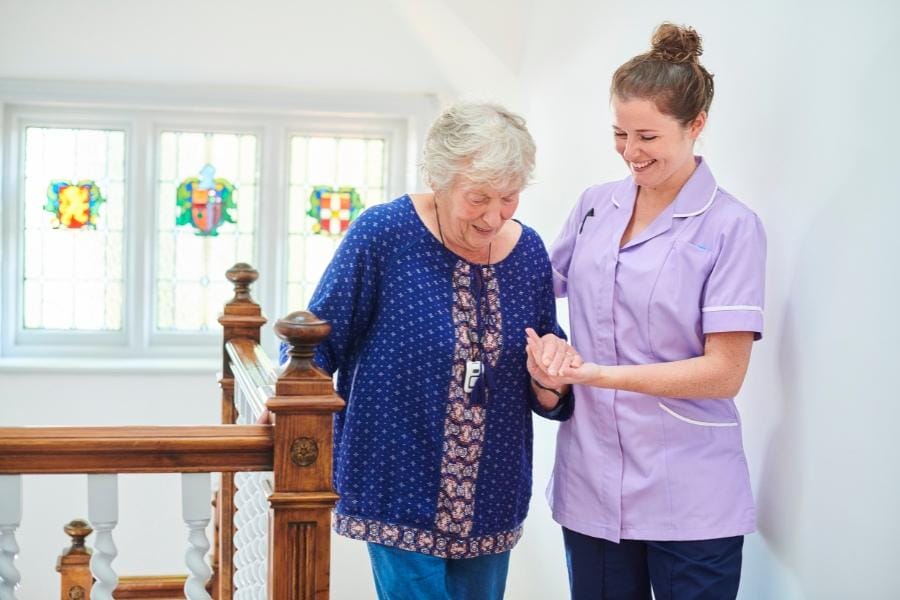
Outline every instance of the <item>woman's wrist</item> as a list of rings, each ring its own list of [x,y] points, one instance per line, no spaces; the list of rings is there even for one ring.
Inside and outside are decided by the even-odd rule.
[[[564,395],[564,389],[559,389],[552,387],[544,385],[532,376],[531,380],[534,386],[540,389],[551,393],[559,399]]]
[[[531,382],[537,401],[543,410],[551,412],[556,410],[563,404],[563,399],[568,391],[568,386],[563,386],[562,390],[557,389],[550,386],[546,386],[541,383],[532,377]]]

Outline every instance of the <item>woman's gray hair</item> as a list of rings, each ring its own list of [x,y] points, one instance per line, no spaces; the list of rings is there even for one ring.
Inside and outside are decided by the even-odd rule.
[[[434,191],[447,191],[454,184],[454,180],[459,174],[476,183],[486,183],[497,189],[512,187],[523,188],[528,183],[535,164],[535,145],[523,118],[498,105],[490,103],[465,102],[452,105],[440,115],[431,127],[426,136],[423,159],[421,166],[426,181]]]

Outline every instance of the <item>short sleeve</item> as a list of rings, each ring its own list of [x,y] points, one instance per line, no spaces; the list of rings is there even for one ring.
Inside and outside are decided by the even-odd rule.
[[[553,286],[553,291],[556,297],[562,298],[567,296],[568,272],[581,224],[585,217],[585,204],[586,191],[579,198],[569,215],[560,233],[552,245],[550,252],[550,261],[552,266]]]
[[[718,255],[704,288],[702,299],[702,328],[704,334],[721,332],[754,331],[756,341],[761,339],[763,330],[763,309],[765,290],[766,237],[761,221],[755,214],[749,212],[721,234]]]

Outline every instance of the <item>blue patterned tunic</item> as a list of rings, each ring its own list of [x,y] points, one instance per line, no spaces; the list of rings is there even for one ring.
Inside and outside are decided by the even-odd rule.
[[[334,516],[335,531],[342,535],[441,557],[466,558],[509,550],[519,538],[531,495],[532,439],[531,410],[560,420],[572,413],[570,403],[551,415],[541,411],[532,392],[525,364],[525,327],[562,334],[557,324],[549,258],[541,239],[525,225],[520,240],[506,259],[486,267],[469,263],[445,248],[424,226],[407,195],[390,203],[370,208],[352,225],[323,276],[311,300],[310,311],[332,323],[331,336],[319,346],[314,360],[328,373],[337,372],[337,392],[348,404],[334,419],[334,486],[340,497]],[[488,362],[492,384],[483,397],[463,391],[463,377],[477,323],[481,317],[481,360]]]

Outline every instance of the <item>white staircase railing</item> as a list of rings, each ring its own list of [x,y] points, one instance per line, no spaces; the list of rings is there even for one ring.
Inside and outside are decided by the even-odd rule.
[[[263,600],[267,599],[269,505],[268,498],[273,492],[273,472],[245,472],[235,474],[234,555],[234,600]],[[259,356],[261,369],[251,373],[241,370],[235,370],[235,384],[234,401],[237,424],[251,424],[256,422],[265,407],[265,401],[274,394],[275,374],[266,356]]]
[[[15,533],[21,522],[22,510],[22,498],[21,475],[0,475],[0,600],[15,600],[15,592],[20,580],[20,575],[15,565],[15,560],[19,550],[15,537]]]
[[[111,565],[118,553],[111,533],[118,522],[118,476],[114,474],[88,475],[88,507],[89,519],[96,534],[93,552],[90,563],[91,571],[95,580],[91,590],[91,600],[113,600],[113,592],[118,584],[118,576]]]
[[[183,473],[182,478],[182,496],[183,518],[189,530],[188,541],[189,545],[185,556],[185,560],[189,575],[185,583],[184,591],[187,600],[212,600],[206,590],[206,585],[213,573],[207,562],[207,554],[210,548],[210,543],[206,536],[206,529],[211,519],[211,479],[209,473]]]

